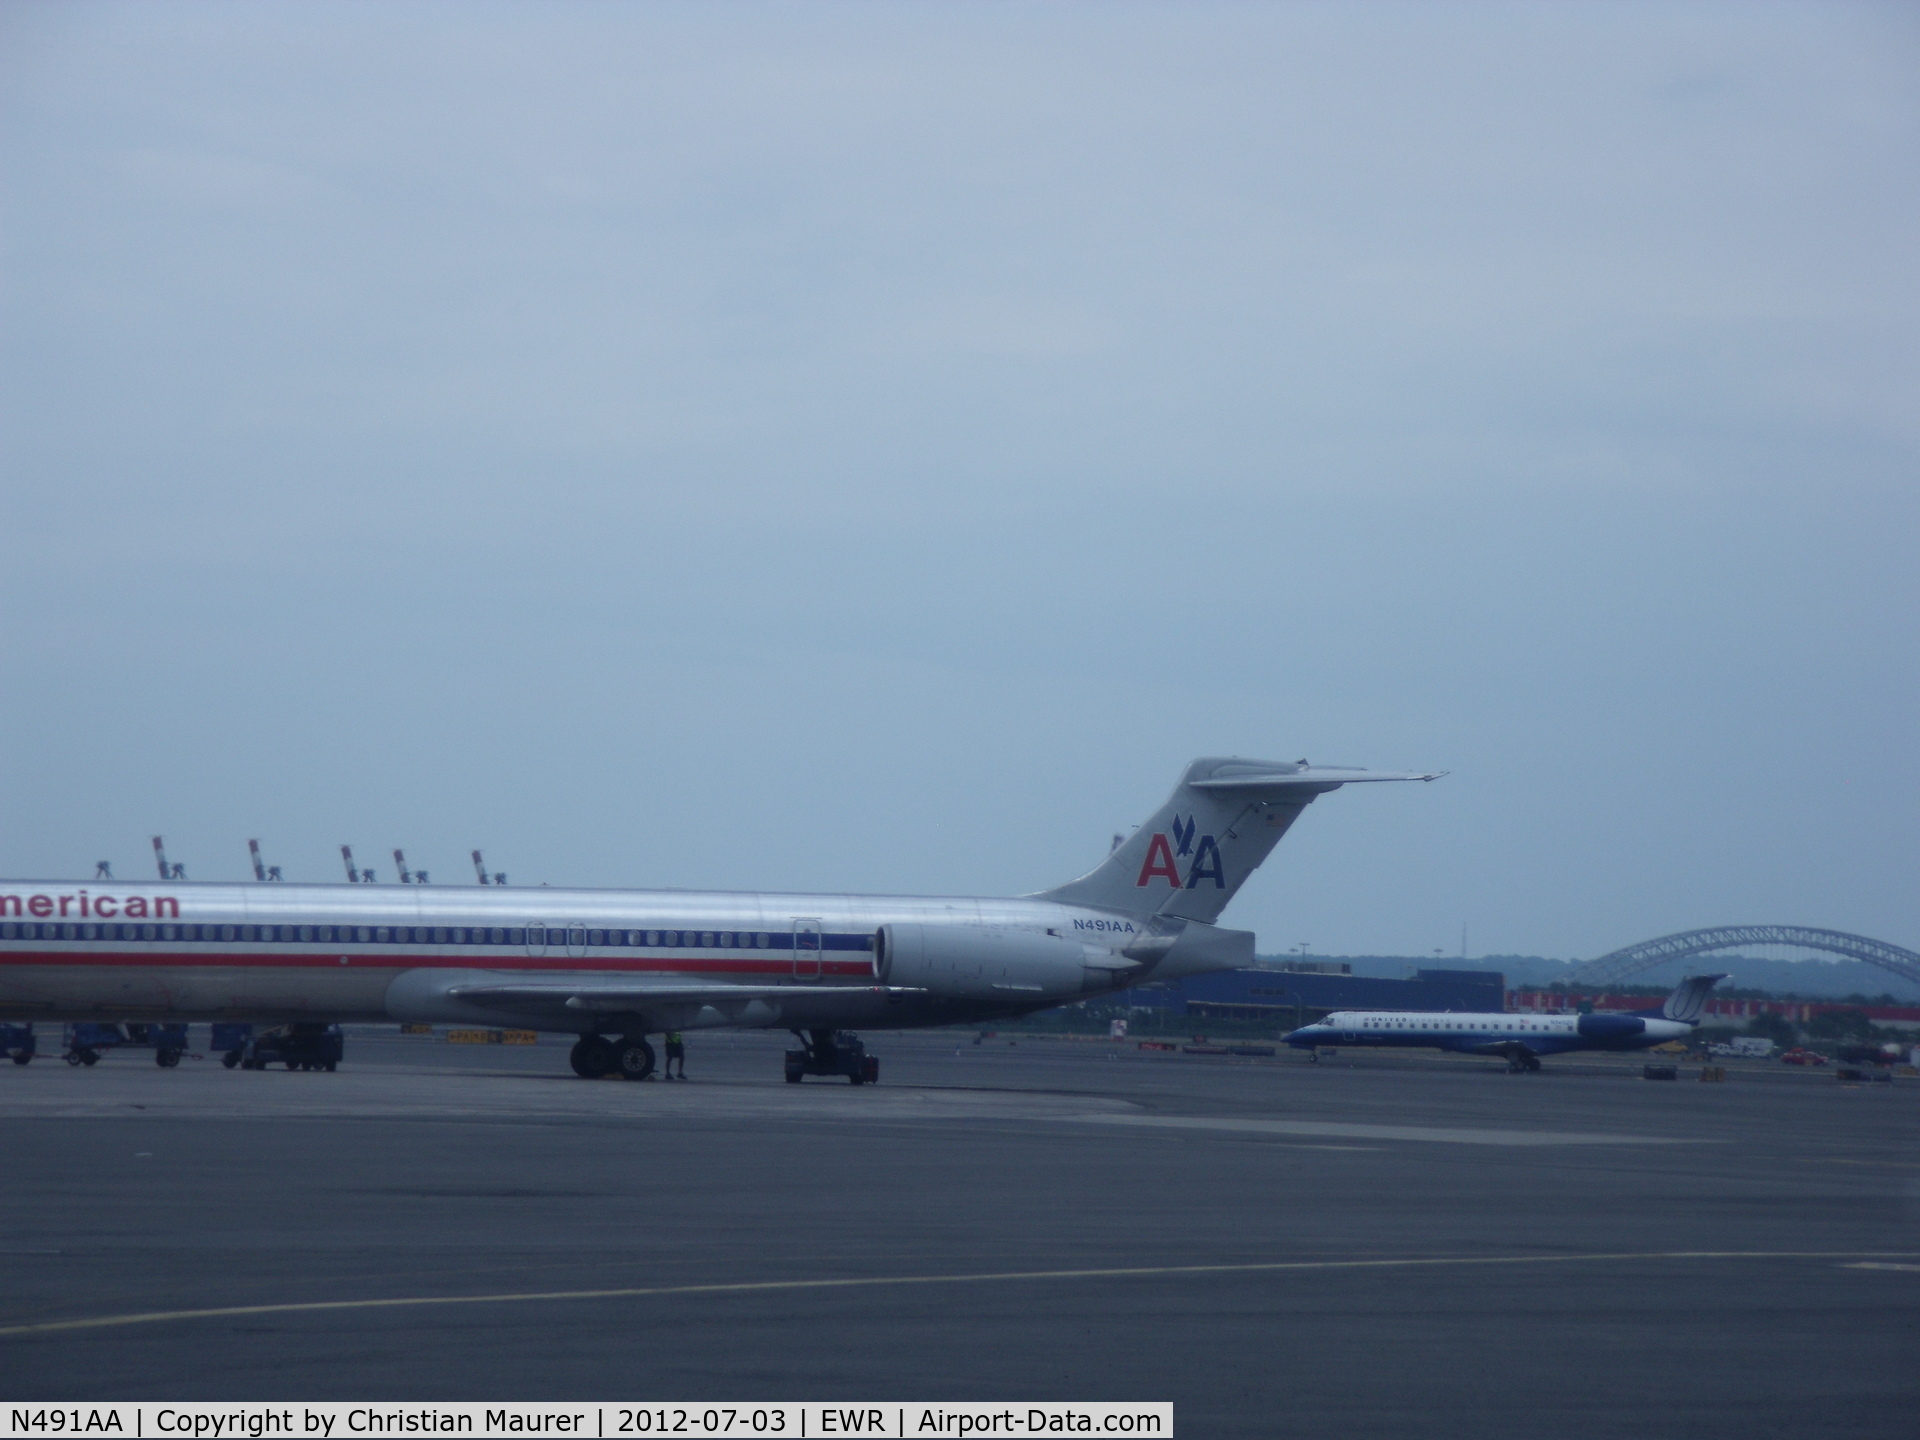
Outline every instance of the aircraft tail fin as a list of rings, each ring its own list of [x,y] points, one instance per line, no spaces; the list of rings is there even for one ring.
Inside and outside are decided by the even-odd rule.
[[[1634,1013],[1646,1018],[1657,1018],[1697,1024],[1702,1014],[1709,994],[1718,981],[1726,977],[1725,973],[1687,976],[1669,995],[1659,1008]]]
[[[1080,878],[1034,897],[1146,915],[1160,914],[1212,924],[1306,806],[1319,795],[1356,782],[1436,779],[1439,773],[1421,774],[1311,765],[1307,762],[1270,762],[1214,757],[1192,761],[1166,803],[1140,829],[1119,841],[1100,865]]]

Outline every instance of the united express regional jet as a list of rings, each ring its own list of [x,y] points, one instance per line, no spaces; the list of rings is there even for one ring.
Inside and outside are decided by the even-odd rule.
[[[37,1021],[245,1021],[313,1030],[342,1021],[475,1024],[577,1034],[570,1061],[578,1075],[647,1078],[655,1066],[649,1034],[720,1027],[791,1028],[807,1048],[789,1055],[787,1074],[846,1073],[857,1082],[875,1072],[835,1067],[843,1030],[990,1022],[1114,991],[1140,982],[1247,966],[1256,937],[1215,923],[1228,902],[1311,801],[1345,784],[1438,776],[1212,757],[1192,762],[1164,807],[1087,876],[1019,899],[672,891],[166,883],[138,890],[0,881],[0,1016]]]
[[[1510,1072],[1540,1070],[1540,1056],[1577,1051],[1635,1051],[1691,1036],[1700,1022],[1708,993],[1725,974],[1686,977],[1658,1008],[1626,1013],[1565,1014],[1337,1011],[1284,1037],[1288,1045],[1315,1051],[1338,1046],[1439,1049],[1506,1058]]]

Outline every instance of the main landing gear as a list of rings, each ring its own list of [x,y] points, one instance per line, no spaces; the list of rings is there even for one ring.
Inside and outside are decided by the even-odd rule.
[[[803,1048],[785,1052],[785,1078],[788,1083],[800,1083],[805,1075],[846,1076],[852,1084],[877,1083],[879,1076],[878,1056],[867,1055],[863,1042],[850,1033],[821,1029],[805,1032],[793,1031]]]
[[[617,1073],[624,1079],[639,1081],[652,1078],[656,1062],[655,1052],[644,1036],[636,1035],[616,1038],[602,1035],[583,1036],[570,1051],[570,1063],[575,1073],[583,1078],[598,1079]]]
[[[1541,1071],[1539,1058],[1522,1045],[1513,1045],[1506,1048],[1505,1052],[1508,1065],[1508,1073],[1512,1074]]]

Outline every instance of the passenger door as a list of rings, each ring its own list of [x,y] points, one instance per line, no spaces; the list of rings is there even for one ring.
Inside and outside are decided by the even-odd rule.
[[[793,977],[796,981],[817,982],[822,976],[823,929],[820,918],[796,917],[793,922]]]

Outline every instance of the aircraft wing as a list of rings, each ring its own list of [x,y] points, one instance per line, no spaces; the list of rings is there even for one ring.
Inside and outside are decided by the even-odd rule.
[[[1547,1052],[1537,1050],[1518,1036],[1506,1039],[1479,1043],[1458,1047],[1462,1052],[1492,1057],[1508,1057],[1516,1048],[1531,1054],[1542,1054]]]
[[[926,993],[922,988],[897,986],[761,985],[667,983],[663,984],[587,979],[572,983],[549,982],[455,985],[446,990],[447,997],[506,1010],[557,1007],[573,1011],[629,1012],[652,1005],[715,1005],[765,999],[793,1000],[815,995],[855,992],[894,996]]]

